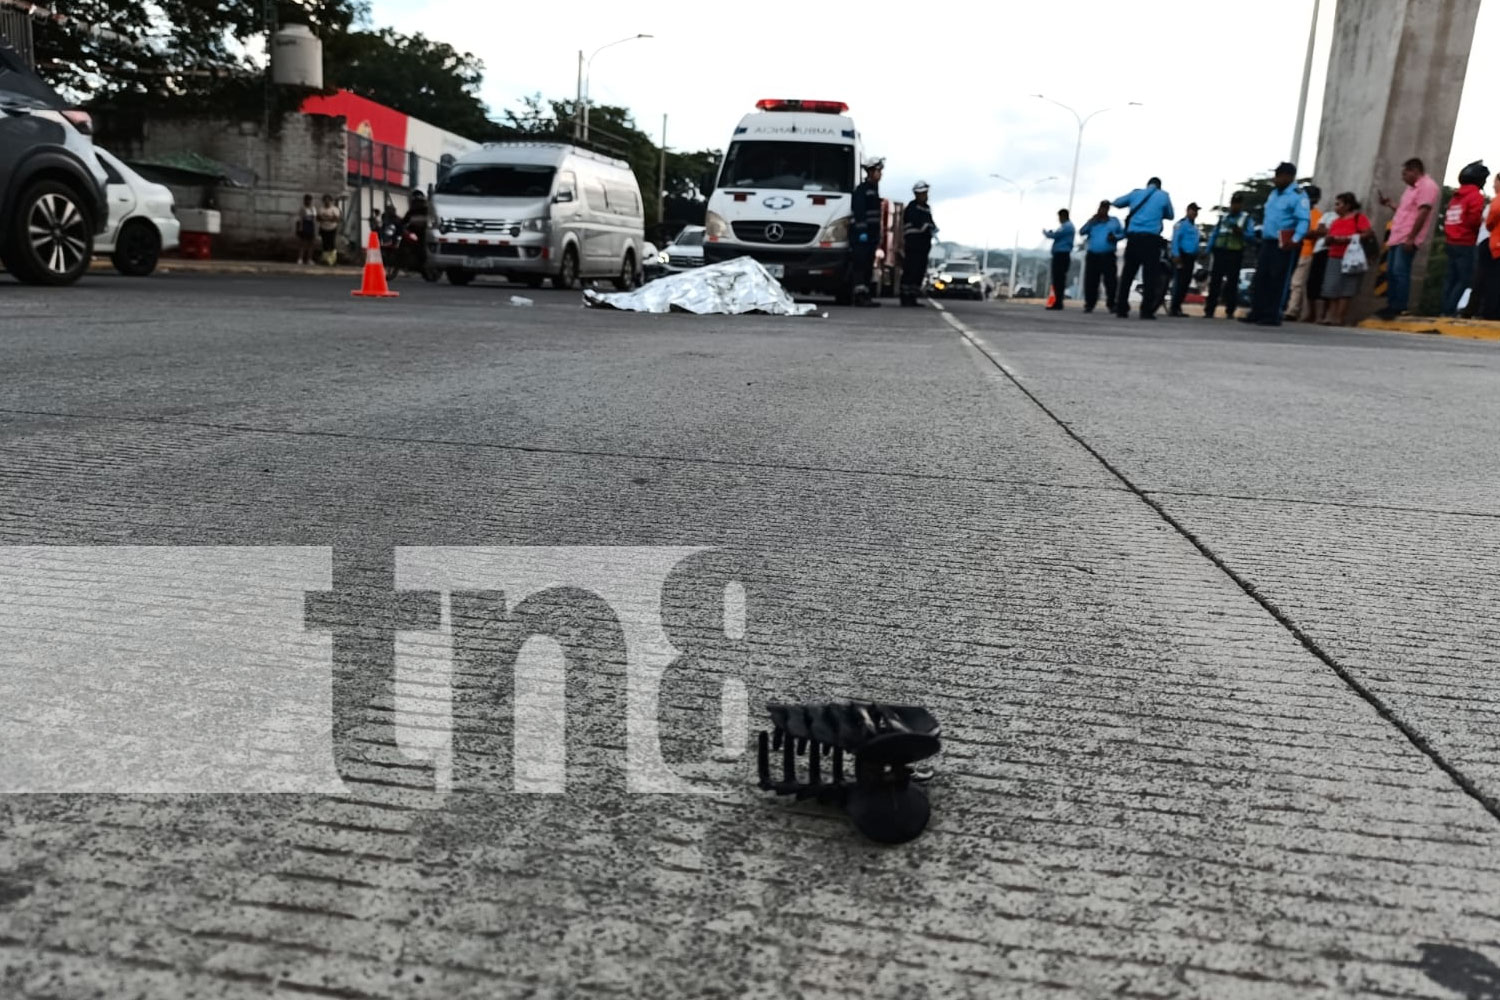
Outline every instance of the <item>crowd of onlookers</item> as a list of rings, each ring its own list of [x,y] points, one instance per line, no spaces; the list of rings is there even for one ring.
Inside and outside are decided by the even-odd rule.
[[[1403,191],[1398,200],[1376,192],[1381,204],[1395,213],[1385,233],[1378,232],[1354,192],[1337,193],[1328,211],[1321,209],[1322,191],[1316,184],[1297,185],[1295,164],[1279,164],[1258,219],[1246,210],[1244,193],[1236,193],[1206,238],[1197,222],[1200,206],[1191,202],[1166,241],[1161,229],[1176,213],[1159,177],[1113,201],[1101,202],[1095,214],[1076,230],[1066,210],[1059,211],[1059,227],[1044,232],[1053,242],[1052,292],[1048,308],[1062,309],[1075,237],[1082,237],[1085,256],[1082,288],[1085,313],[1096,310],[1102,283],[1106,309],[1123,318],[1131,314],[1130,294],[1139,273],[1141,282],[1140,319],[1153,319],[1163,306],[1168,316],[1184,316],[1183,305],[1195,277],[1207,273],[1203,314],[1212,319],[1221,306],[1231,319],[1240,307],[1240,270],[1254,260],[1254,274],[1242,322],[1275,327],[1285,321],[1340,325],[1349,322],[1351,303],[1384,256],[1385,303],[1376,315],[1390,320],[1408,311],[1415,258],[1432,237],[1441,212],[1446,263],[1440,310],[1446,315],[1500,320],[1500,196],[1487,203],[1483,189],[1490,171],[1479,161],[1460,170],[1458,189],[1444,206],[1440,187],[1416,157],[1402,165]],[[1111,215],[1111,208],[1129,209],[1124,222]],[[1123,260],[1116,250],[1125,241]]]

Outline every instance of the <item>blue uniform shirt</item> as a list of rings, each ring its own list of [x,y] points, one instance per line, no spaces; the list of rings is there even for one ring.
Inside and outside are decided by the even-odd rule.
[[[1127,229],[1128,233],[1159,235],[1164,221],[1173,219],[1175,214],[1169,195],[1159,187],[1153,185],[1135,190],[1117,199],[1112,203],[1114,207],[1129,208],[1132,213]]]
[[[1113,217],[1108,217],[1102,221],[1092,218],[1085,223],[1080,231],[1080,235],[1087,237],[1087,252],[1094,253],[1115,253],[1115,243],[1111,238],[1117,240],[1125,235],[1121,221]]]
[[[1075,226],[1071,221],[1067,221],[1055,230],[1044,230],[1044,236],[1053,239],[1052,253],[1056,254],[1061,253],[1071,253],[1075,234]]]
[[[1195,256],[1199,250],[1201,238],[1201,234],[1195,222],[1185,218],[1177,222],[1174,228],[1170,249],[1170,255],[1176,257],[1180,255]]]
[[[1276,241],[1282,231],[1291,230],[1293,246],[1302,241],[1310,226],[1310,203],[1306,194],[1296,189],[1293,184],[1280,191],[1272,189],[1265,204],[1261,231],[1263,238]]]

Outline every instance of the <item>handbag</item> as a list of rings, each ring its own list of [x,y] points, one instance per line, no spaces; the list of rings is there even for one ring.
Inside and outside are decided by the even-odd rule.
[[[1365,273],[1368,269],[1368,261],[1362,241],[1356,238],[1348,244],[1342,262],[1342,273],[1349,275],[1356,275]]]

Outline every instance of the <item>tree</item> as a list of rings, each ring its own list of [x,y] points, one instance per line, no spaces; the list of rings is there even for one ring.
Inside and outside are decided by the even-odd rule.
[[[654,233],[665,226],[675,231],[683,225],[701,223],[707,195],[712,191],[721,154],[713,150],[667,154],[665,187],[666,219],[662,219],[657,200],[657,186],[661,162],[661,148],[654,139],[636,126],[632,113],[623,107],[604,105],[589,108],[589,143],[600,151],[628,161],[645,200],[645,223]],[[522,97],[519,108],[506,108],[496,126],[497,138],[549,138],[561,141],[574,141],[582,127],[574,100],[544,100],[539,93]]]
[[[492,138],[497,131],[477,93],[483,81],[484,64],[476,57],[419,34],[404,35],[386,27],[375,31],[352,31],[334,35],[325,41],[326,87],[345,89],[452,132],[480,141]]]
[[[68,6],[68,23],[41,22],[35,31],[39,69],[57,89],[81,103],[134,104],[158,107],[164,102],[179,106],[223,106],[246,93],[261,94],[263,68],[256,63],[254,41],[265,33],[263,0],[154,0],[153,4],[121,3],[116,0],[76,0]],[[337,36],[368,17],[367,0],[277,0],[280,19],[308,24],[323,37]]]

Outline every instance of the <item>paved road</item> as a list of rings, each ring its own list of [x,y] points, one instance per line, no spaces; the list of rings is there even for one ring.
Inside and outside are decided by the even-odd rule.
[[[940,310],[831,311],[826,319],[651,317],[579,309],[576,297],[494,287],[403,286],[399,302],[353,302],[336,281],[166,276],[145,283],[99,277],[61,294],[0,285],[0,534],[6,546],[326,547],[331,596],[308,601],[307,618],[334,628],[331,707],[346,795],[14,795],[0,799],[0,994],[24,997],[989,997],[1500,997],[1500,756],[1497,752],[1500,354],[1491,344],[1295,328],[1279,333],[1199,320],[1144,322],[971,303]],[[756,793],[748,759],[717,750],[726,680],[760,700],[852,696],[926,702],[946,735],[929,832],[896,850],[861,843],[840,816]],[[562,691],[532,682],[484,568],[438,547],[705,546],[662,591],[661,615],[688,654],[660,678],[661,756],[711,795],[632,793],[630,618],[573,591],[548,590],[529,611],[555,626],[569,669]],[[74,621],[87,643],[97,603],[71,565],[19,590],[0,632],[38,651],[74,640],[49,622]],[[524,753],[528,697],[566,701],[565,792]],[[440,612],[451,673],[411,676],[393,651],[391,629],[434,628]],[[452,578],[441,612],[391,597],[424,558]],[[411,735],[451,703],[451,760],[414,756]],[[224,616],[258,597],[256,581],[187,599],[195,616]],[[0,714],[34,726],[40,711],[22,703]],[[44,720],[68,722],[77,706],[57,698]]]

